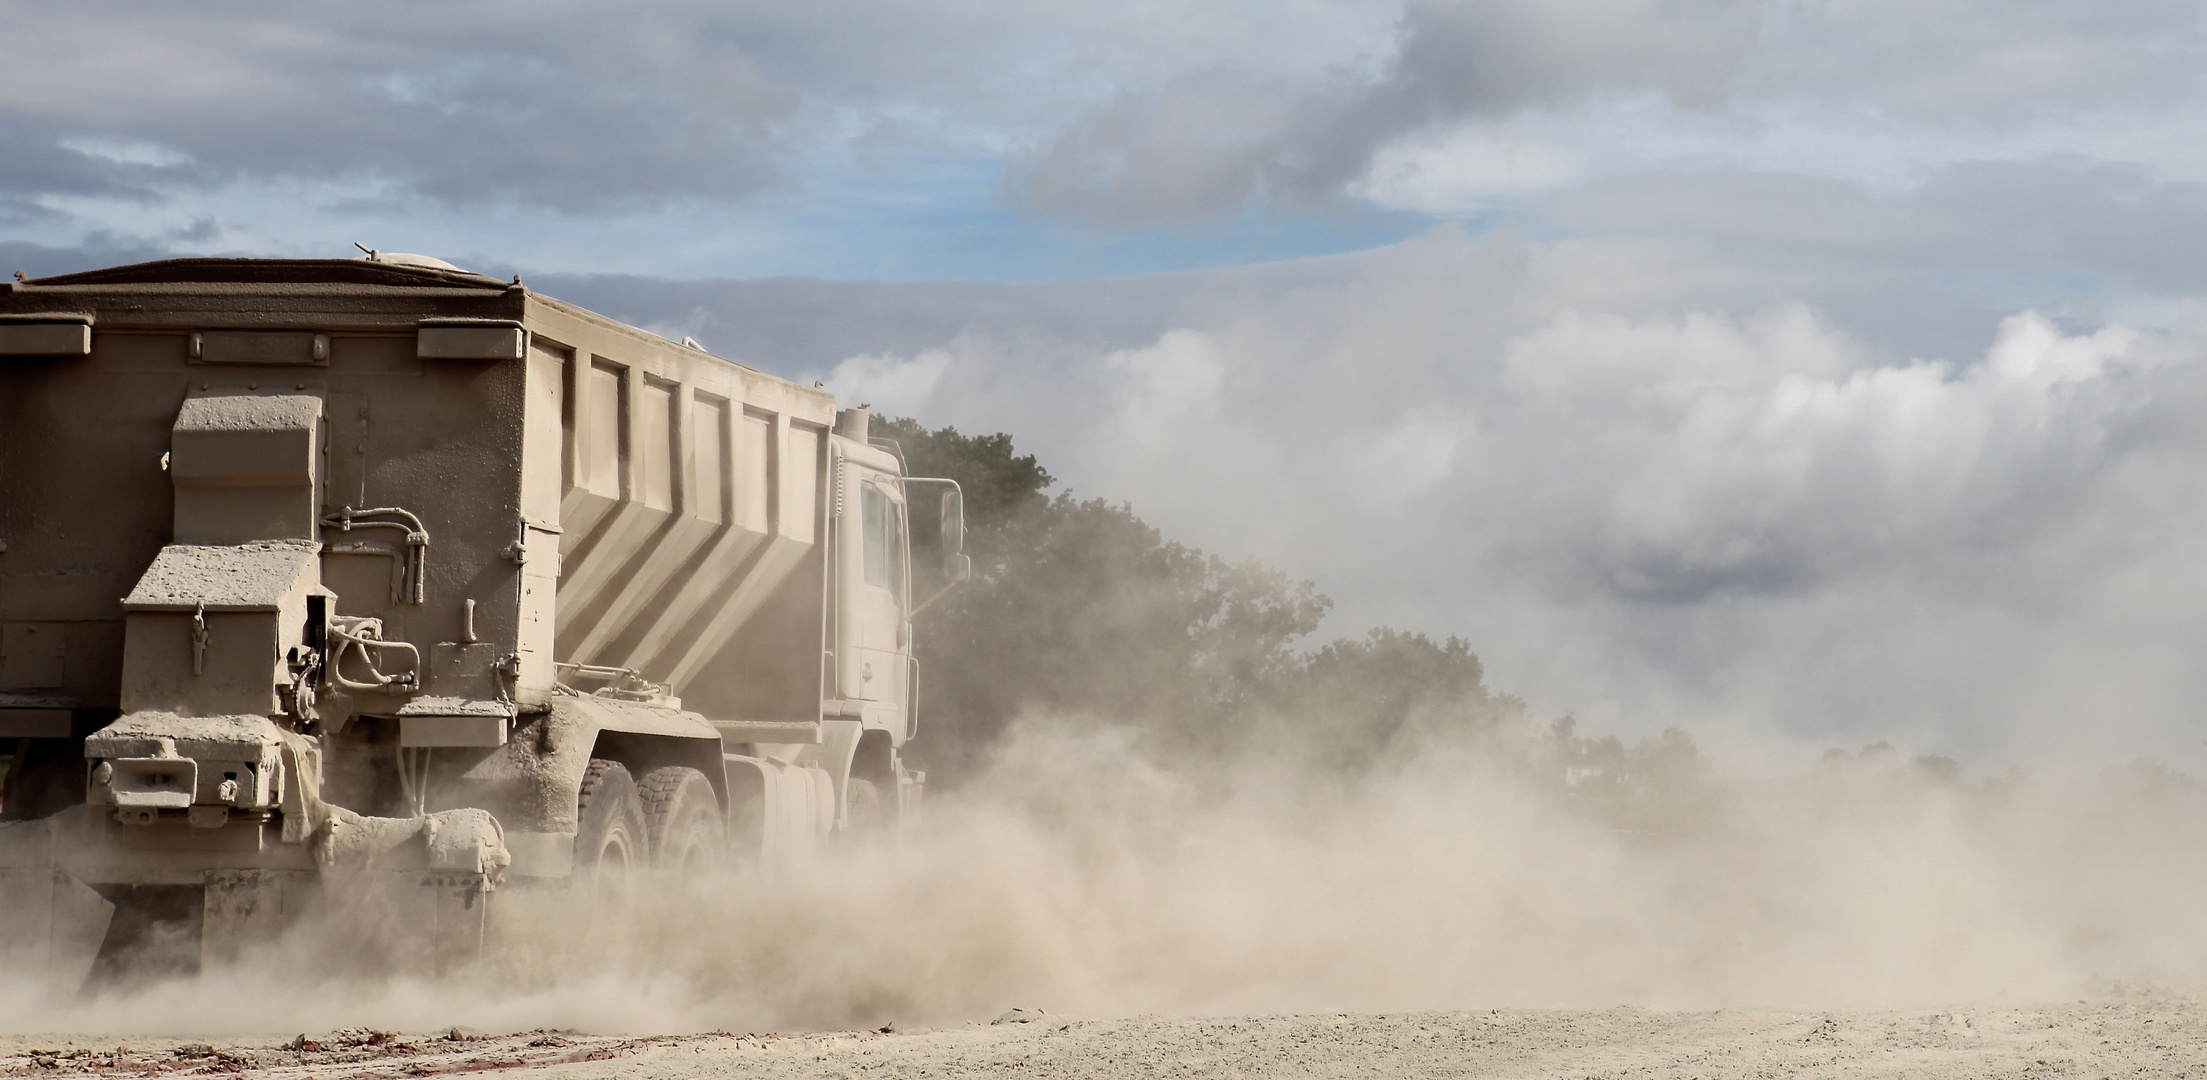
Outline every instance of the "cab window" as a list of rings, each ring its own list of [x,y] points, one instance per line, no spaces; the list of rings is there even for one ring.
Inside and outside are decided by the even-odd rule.
[[[888,500],[876,485],[870,482],[863,485],[862,492],[863,542],[863,577],[866,584],[886,586],[890,584],[890,564]]]
[[[905,534],[903,508],[901,504],[891,502],[888,507],[889,514],[887,543],[888,551],[889,588],[900,605],[904,602],[907,561],[905,557]]]

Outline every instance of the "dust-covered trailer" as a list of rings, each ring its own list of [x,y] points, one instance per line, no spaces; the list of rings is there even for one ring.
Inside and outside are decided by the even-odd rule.
[[[268,921],[383,876],[428,885],[423,918],[479,925],[485,893],[503,881],[558,880],[599,888],[647,868],[783,860],[842,830],[895,829],[916,812],[922,780],[900,757],[918,725],[906,500],[941,499],[948,580],[963,578],[955,485],[906,479],[895,444],[869,439],[863,410],[838,410],[830,393],[765,374],[528,290],[418,256],[333,260],[181,259],[0,284],[0,751],[14,748],[0,809],[0,898],[18,925],[69,922],[71,898],[97,893],[115,906],[103,935],[109,955],[163,921],[193,927],[209,954],[233,951]]]

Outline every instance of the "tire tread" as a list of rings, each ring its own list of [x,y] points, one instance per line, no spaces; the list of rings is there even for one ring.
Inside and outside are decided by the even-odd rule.
[[[637,785],[625,765],[612,759],[591,758],[577,794],[577,866],[595,871],[600,853],[594,849],[605,833],[618,824],[627,824],[635,858],[647,858],[648,839],[647,826],[637,794]],[[600,807],[600,800],[618,798],[625,805]],[[591,827],[594,818],[603,823],[596,830]]]
[[[643,808],[648,847],[655,862],[662,862],[666,859],[665,847],[670,830],[678,826],[677,816],[685,810],[684,791],[701,789],[710,812],[717,816],[719,803],[707,777],[697,769],[685,766],[664,766],[652,770],[636,783],[637,793]]]
[[[585,811],[593,805],[594,798],[604,786],[606,776],[615,770],[626,771],[625,766],[616,761],[600,758],[591,758],[578,791],[578,813]]]

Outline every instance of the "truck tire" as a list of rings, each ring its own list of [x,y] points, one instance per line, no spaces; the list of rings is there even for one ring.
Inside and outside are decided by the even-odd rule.
[[[575,844],[574,878],[595,896],[611,896],[629,892],[646,861],[646,821],[635,783],[626,767],[616,761],[592,758],[589,763],[578,794],[578,828]]]
[[[852,777],[846,781],[846,801],[845,832],[855,838],[865,838],[880,832],[884,825],[882,800],[878,786],[868,779]]]
[[[718,798],[705,774],[693,768],[670,765],[648,772],[638,786],[649,840],[652,865],[682,878],[696,878],[723,865],[727,849],[725,826]]]

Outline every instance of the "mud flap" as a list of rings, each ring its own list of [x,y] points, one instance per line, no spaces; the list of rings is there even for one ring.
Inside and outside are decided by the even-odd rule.
[[[480,960],[486,943],[495,884],[484,875],[430,871],[325,872],[322,894],[325,904],[318,909],[310,933],[315,942],[328,949],[368,948],[373,952],[331,955],[332,966],[353,970],[444,974]]]
[[[53,987],[73,989],[85,981],[109,926],[113,907],[98,894],[63,871],[52,869],[0,869],[0,963],[6,970],[34,977],[42,975]]]
[[[473,963],[481,959],[490,925],[489,916],[494,884],[479,874],[433,873],[422,878],[420,896],[426,899],[428,910],[424,925],[430,927],[430,944],[434,966],[441,973],[457,965]]]
[[[209,966],[225,966],[237,962],[253,943],[270,944],[280,938],[313,904],[319,892],[317,875],[309,871],[214,870],[205,872],[202,920],[202,957]]]
[[[379,943],[388,961],[403,969],[444,971],[480,958],[489,926],[490,900],[511,858],[503,843],[503,830],[489,812],[472,808],[443,811],[417,819],[370,819],[334,807],[322,835],[325,932]]]
[[[45,971],[56,988],[97,990],[157,978],[190,977],[206,970],[259,962],[276,950],[324,971],[442,972],[481,957],[489,927],[489,900],[511,859],[495,817],[477,808],[445,811],[415,819],[364,818],[332,807],[316,842],[320,870],[226,868],[164,873],[150,881],[84,883],[57,864],[61,838],[81,830],[83,807],[40,822],[0,823],[0,963],[17,972]],[[86,864],[96,873],[112,869],[94,859]]]
[[[245,963],[279,950],[317,970],[344,970],[367,974],[412,972],[442,974],[478,960],[484,948],[492,884],[482,875],[386,871],[341,873],[326,881],[311,871],[207,871],[204,885],[102,885],[97,890],[113,907],[93,957],[81,968],[83,988],[95,993],[156,979],[185,978]],[[55,971],[57,985],[65,981],[66,972]]]
[[[109,926],[112,906],[91,889],[55,865],[56,831],[82,819],[81,807],[42,820],[0,823],[0,965],[0,969],[35,977],[43,974],[53,986],[73,989],[83,982]]]
[[[202,884],[108,884],[94,887],[113,909],[83,984],[90,991],[151,979],[186,977],[237,963],[254,945],[273,947],[311,905],[317,883],[312,871],[214,870],[204,872]]]
[[[205,890],[203,886],[126,884],[96,886],[97,892],[113,906],[113,912],[84,985],[87,992],[96,992],[155,979],[188,977],[200,974]]]
[[[926,772],[907,769],[900,760],[896,767],[897,825],[900,833],[916,827],[921,822]]]

